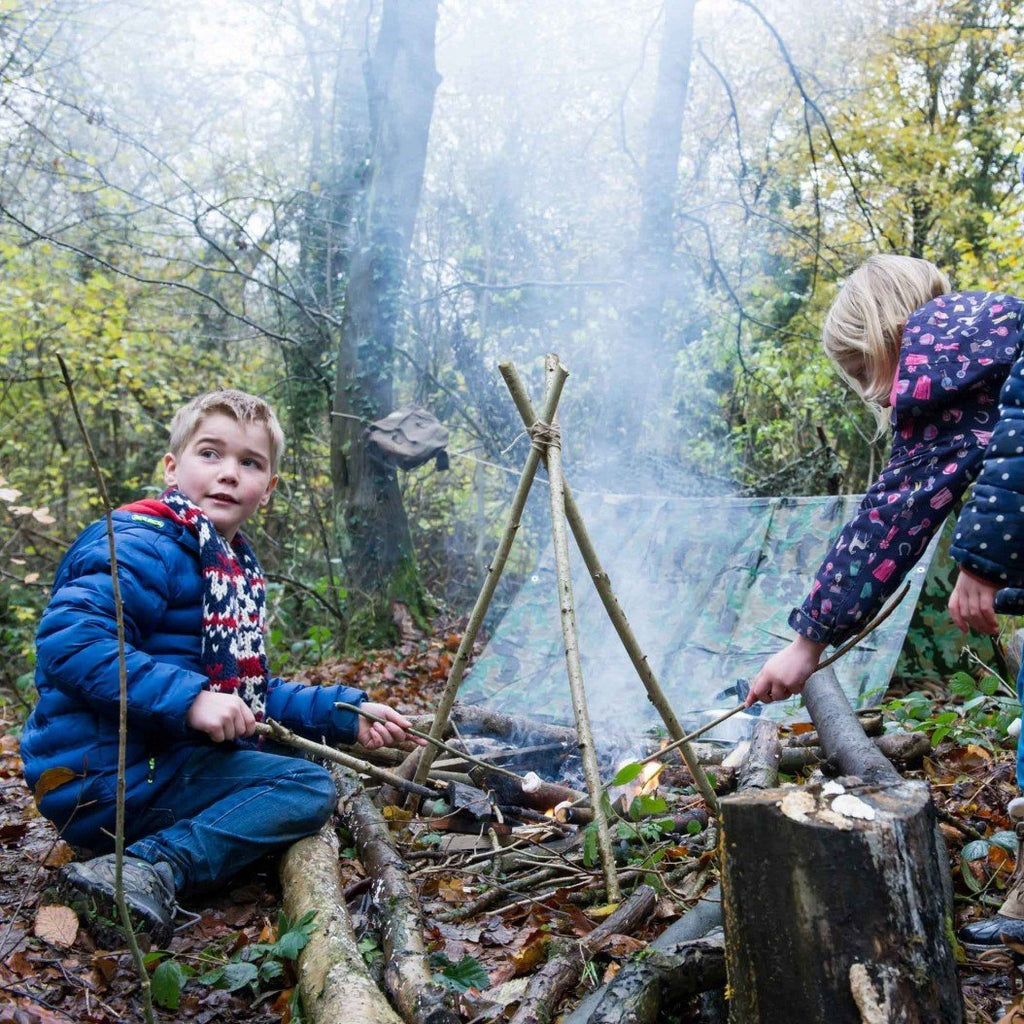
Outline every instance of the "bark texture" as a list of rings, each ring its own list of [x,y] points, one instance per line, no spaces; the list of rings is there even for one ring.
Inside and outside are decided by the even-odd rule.
[[[738,1024],[800,1021],[804,1024],[858,1024],[872,1020],[925,1024],[960,1024],[963,1014],[952,944],[951,908],[947,898],[948,866],[936,843],[936,819],[927,784],[903,780],[873,742],[866,737],[830,669],[814,674],[804,691],[826,758],[849,774],[834,781],[799,788],[747,789],[722,801],[723,849],[723,896],[730,994],[730,1020]]]
[[[294,843],[283,856],[280,868],[285,913],[294,921],[312,910],[316,912],[315,929],[298,959],[298,984],[309,1024],[336,1024],[341,1020],[353,1024],[403,1024],[367,971],[357,944],[341,892],[338,871],[339,840],[329,822],[319,834]]]
[[[583,938],[580,942],[564,946],[533,976],[520,1006],[510,1024],[548,1024],[554,1017],[563,999],[578,984],[589,956],[598,951],[610,936],[617,934],[629,934],[637,928],[653,910],[657,900],[657,894],[651,886],[641,885],[631,895],[609,918]]]
[[[393,1002],[405,1020],[411,1024],[459,1024],[459,1017],[450,1006],[447,990],[433,981],[426,954],[417,892],[408,879],[403,861],[391,841],[389,827],[376,807],[366,795],[357,777],[343,768],[333,772],[339,792],[338,814],[352,835],[362,862],[371,879],[371,922],[380,935],[386,961],[385,984]]]

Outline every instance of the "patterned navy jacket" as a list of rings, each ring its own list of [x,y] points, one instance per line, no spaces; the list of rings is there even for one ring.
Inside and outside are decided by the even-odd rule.
[[[964,508],[957,525],[952,555],[963,568],[1005,586],[997,600],[998,610],[1016,612],[1024,606],[1014,588],[1024,587],[1024,376],[1024,360],[1020,356],[1024,300],[1004,293],[960,292],[938,297],[914,312],[906,323],[892,397],[893,443],[889,462],[823,561],[807,600],[790,614],[789,624],[799,633],[819,642],[837,644],[854,635],[881,606],[919,559],[951,508],[981,471],[971,502]]]

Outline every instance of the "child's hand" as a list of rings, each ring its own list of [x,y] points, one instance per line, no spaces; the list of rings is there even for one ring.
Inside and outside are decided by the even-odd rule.
[[[377,703],[363,702],[361,709],[385,721],[373,722],[360,715],[358,729],[358,743],[370,750],[385,746],[396,746],[410,741],[418,745],[424,745],[425,741],[405,732],[412,725],[407,719],[386,705]]]
[[[237,694],[208,691],[200,692],[190,707],[186,719],[187,724],[195,730],[208,734],[216,743],[251,735],[255,732],[256,721],[251,709]]]
[[[758,701],[769,703],[775,700],[782,700],[801,691],[808,678],[817,668],[824,645],[799,635],[785,648],[770,657],[752,681],[750,691],[745,701],[745,706],[750,707]]]
[[[948,603],[950,614],[957,627],[965,634],[971,628],[984,634],[997,634],[999,626],[994,609],[994,602],[999,586],[972,574],[960,567],[957,580]]]

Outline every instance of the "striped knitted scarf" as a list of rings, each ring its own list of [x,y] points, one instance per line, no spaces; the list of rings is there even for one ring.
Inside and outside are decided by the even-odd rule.
[[[235,693],[250,707],[257,721],[262,721],[265,710],[268,673],[264,641],[265,619],[265,581],[261,567],[252,549],[240,532],[230,544],[221,536],[205,513],[177,489],[168,489],[156,500],[148,499],[126,506],[125,510],[168,518],[181,524],[197,537],[203,582],[202,632],[201,662],[209,680],[206,688],[212,691]]]

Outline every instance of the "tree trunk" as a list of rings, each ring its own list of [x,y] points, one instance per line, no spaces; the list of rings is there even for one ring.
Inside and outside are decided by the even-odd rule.
[[[373,142],[367,193],[356,251],[352,254],[338,352],[331,437],[331,462],[336,506],[343,515],[350,547],[349,572],[354,586],[387,614],[391,599],[400,599],[415,611],[422,606],[408,525],[394,470],[371,463],[366,456],[361,434],[366,423],[393,411],[393,357],[403,299],[403,287],[423,178],[428,136],[438,78],[434,57],[438,0],[385,0],[375,52],[367,70]]]
[[[305,113],[310,127],[309,180],[299,221],[297,285],[304,309],[296,314],[292,332],[298,344],[280,348],[285,365],[284,384],[288,390],[289,438],[296,442],[322,428],[323,418],[330,410],[333,381],[327,368],[336,343],[329,319],[309,315],[309,309],[328,314],[332,319],[340,315],[354,242],[354,221],[366,183],[364,170],[371,146],[370,120],[363,66],[366,56],[364,41],[371,18],[371,0],[344,0],[337,12],[338,39],[331,52],[326,53],[322,33],[304,19],[300,5],[294,5],[309,79]]]
[[[634,443],[642,434],[644,411],[661,407],[671,375],[648,373],[651,365],[663,365],[667,356],[663,346],[663,317],[665,302],[674,274],[675,240],[675,213],[684,114],[687,102],[693,41],[694,0],[668,0],[664,5],[664,19],[654,106],[647,126],[645,158],[641,184],[642,206],[633,265],[632,303],[625,313],[620,356],[616,362],[620,394],[644,399],[622,403],[613,413],[613,424],[624,442],[631,442],[627,453],[632,456]]]
[[[732,1022],[754,1024],[799,1020],[805,1024],[861,1024],[865,1021],[899,1021],[908,1024],[960,1024],[963,1014],[951,940],[951,909],[945,892],[948,867],[936,846],[936,819],[927,784],[903,780],[861,729],[830,668],[812,676],[804,695],[828,759],[849,774],[839,780],[797,788],[746,790],[722,801],[723,847],[723,897]]]

